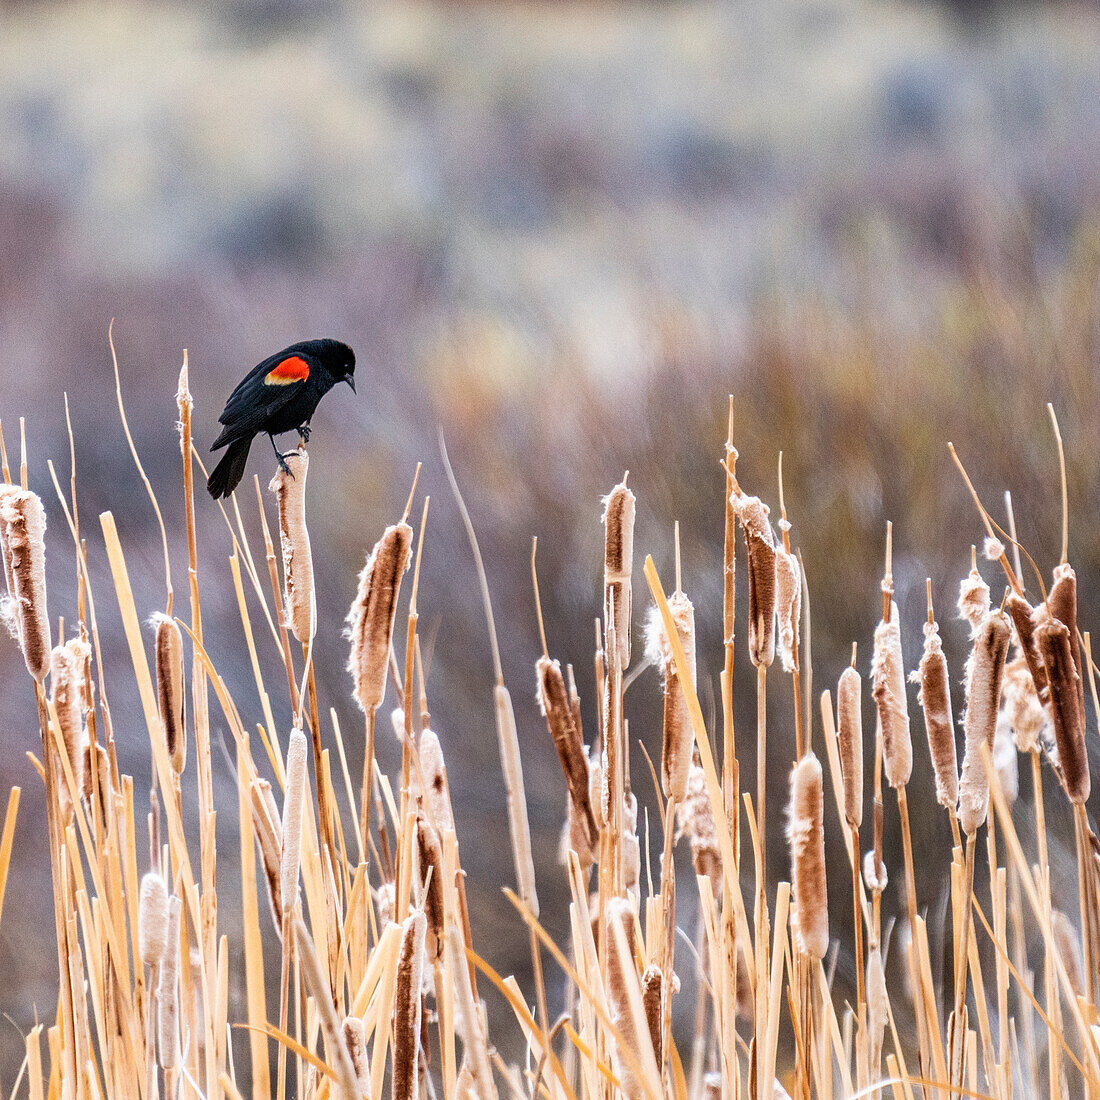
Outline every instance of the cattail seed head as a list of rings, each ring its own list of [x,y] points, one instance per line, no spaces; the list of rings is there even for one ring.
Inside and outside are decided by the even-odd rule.
[[[1078,685],[1080,679],[1074,664],[1069,630],[1065,624],[1057,619],[1049,619],[1038,627],[1036,633],[1037,646],[1042,657],[1049,686],[1051,714],[1064,787],[1071,801],[1082,804],[1087,801],[1091,788],[1089,765],[1085,741],[1085,729]]]
[[[828,950],[829,938],[824,846],[822,769],[816,756],[808,751],[793,768],[791,776],[791,792],[787,831],[792,867],[792,883],[799,946],[813,958],[820,961]]]
[[[861,690],[861,678],[854,666],[848,666],[839,677],[837,696],[839,754],[844,787],[844,807],[845,819],[849,827],[858,829],[862,823],[863,805],[863,748]]]
[[[863,878],[867,890],[881,892],[885,891],[888,885],[888,873],[885,863],[880,860],[876,866],[874,849],[870,849],[864,855],[862,867]]]
[[[84,728],[84,673],[90,650],[88,643],[77,637],[56,646],[51,650],[49,662],[51,682],[50,700],[56,712],[62,740],[77,788],[70,793],[60,761],[57,766],[59,799],[66,819],[72,814],[72,800],[82,794],[85,778],[85,746],[87,738]]]
[[[159,979],[157,993],[159,1047],[161,1066],[165,1069],[176,1069],[180,1063],[179,1010],[179,987],[178,980],[180,945],[181,900],[174,893],[168,900],[168,916],[166,930],[165,949],[160,962]]]
[[[0,524],[2,528],[6,569],[10,569],[10,595],[13,605],[12,611],[27,668],[34,679],[43,683],[49,667],[51,648],[51,628],[47,609],[44,538],[46,527],[45,513],[40,499],[35,493],[21,489],[5,492],[0,499]]]
[[[427,922],[424,912],[414,909],[404,921],[398,960],[393,1022],[393,1050],[391,1092],[392,1100],[417,1100],[419,1088],[419,1076],[417,1069],[421,1030],[421,988],[423,973]]]
[[[1002,687],[1002,699],[1013,733],[1017,750],[1022,753],[1038,752],[1049,722],[1046,710],[1040,701],[1028,663],[1024,657],[1020,656],[1006,664]],[[1046,675],[1041,658],[1036,651],[1044,689],[1046,684]]]
[[[652,607],[646,625],[646,653],[660,663],[663,677],[664,695],[661,778],[664,795],[678,802],[684,798],[694,745],[694,732],[686,695],[680,682],[672,647],[659,608]],[[691,602],[682,591],[676,591],[667,601],[687,663],[693,688],[697,681],[694,610]]]
[[[1010,590],[1005,599],[1005,608],[1015,628],[1015,639],[1034,682],[1036,693],[1042,700],[1046,699],[1046,679],[1041,657],[1038,652],[1034,635],[1035,629],[1038,624],[1047,613],[1045,604],[1034,609],[1022,595]]]
[[[641,986],[643,1008],[656,1063],[660,1067],[663,1063],[663,1016],[664,994],[664,976],[659,966],[651,962],[642,973]]]
[[[111,778],[108,754],[102,745],[88,741],[85,730],[82,772],[83,776],[82,797],[90,819],[94,808],[98,806],[98,814],[105,823],[110,823],[113,819],[113,801],[115,793]],[[95,790],[93,786],[93,774],[98,785],[98,805],[95,800]]]
[[[608,900],[606,908],[606,929],[607,959],[605,979],[609,1014],[613,1025],[640,1061],[641,1059],[639,1040],[632,1010],[628,983],[638,981],[632,949],[635,933],[632,903],[623,897],[613,897]],[[621,1083],[623,1093],[630,1100],[643,1096],[644,1089],[634,1068],[634,1061],[622,1056],[617,1043],[613,1048],[613,1067]],[[615,933],[616,924],[622,936]]]
[[[301,445],[285,458],[295,460],[292,473],[280,469],[270,483],[269,488],[276,496],[279,514],[281,548],[284,572],[285,594],[288,622],[296,639],[303,644],[309,643],[316,628],[316,610],[312,558],[309,535],[305,518],[305,493],[309,461],[305,447]]]
[[[912,769],[912,751],[898,610],[895,602],[890,600],[890,622],[880,621],[875,631],[872,669],[873,693],[882,730],[884,771],[889,785],[895,788],[903,787],[908,783]]]
[[[145,966],[156,966],[163,960],[168,947],[169,902],[168,893],[163,878],[156,871],[149,871],[142,878],[139,897],[138,923],[139,955]]]
[[[420,735],[418,750],[420,759],[421,771],[426,787],[423,796],[429,819],[439,833],[454,830],[454,819],[445,764],[440,742],[436,733],[431,728],[424,728]]]
[[[598,843],[598,829],[589,796],[589,768],[580,732],[575,722],[573,711],[559,661],[543,656],[536,662],[536,672],[539,686],[538,701],[557,752],[566,780],[570,799],[575,808],[577,816],[587,831],[587,848]]]
[[[183,670],[183,642],[181,630],[176,622],[167,616],[157,614],[153,619],[156,628],[155,643],[155,667],[159,710],[164,730],[167,750],[175,773],[182,776],[186,761],[185,698]]]
[[[624,888],[637,900],[639,896],[640,884],[640,847],[637,832],[637,800],[633,792],[627,792],[624,797],[623,829],[621,838],[620,849]]]
[[[345,1044],[361,1096],[366,1096],[369,1092],[369,1064],[366,1049],[366,1034],[363,1020],[355,1016],[348,1016],[343,1020],[342,1027]]]
[[[604,570],[605,604],[604,608],[605,622],[610,623],[613,615],[619,667],[624,670],[629,666],[631,643],[633,535],[636,500],[623,479],[603,501],[604,506],[605,548]]]
[[[952,715],[948,669],[937,624],[933,622],[924,624],[925,637],[923,653],[917,674],[919,685],[918,701],[922,709],[930,756],[935,774],[937,801],[946,808],[955,809],[958,799],[958,771],[954,725]]]
[[[791,672],[798,666],[799,627],[801,615],[802,578],[798,559],[780,544],[776,551],[777,615],[778,630],[777,643],[782,667],[785,672]],[[780,521],[780,527],[787,521]]]
[[[423,907],[427,920],[428,929],[435,941],[434,949],[437,959],[442,952],[445,932],[444,902],[443,857],[439,836],[432,824],[422,815],[418,815],[416,826],[417,854],[421,884],[423,891]]]
[[[1068,563],[1062,563],[1053,570],[1053,585],[1050,590],[1047,602],[1054,617],[1065,625],[1069,633],[1070,647],[1077,678],[1079,701],[1082,725],[1084,721],[1085,704],[1084,693],[1084,670],[1077,627],[1077,588],[1075,572]]]
[[[287,751],[286,784],[282,823],[282,846],[280,866],[280,901],[282,914],[290,914],[298,897],[298,888],[303,810],[307,778],[306,770],[307,740],[301,728],[295,727],[291,734]]]
[[[965,751],[959,787],[959,821],[965,833],[970,836],[985,822],[988,809],[988,779],[980,754],[980,747],[983,743],[992,753],[1004,666],[1010,638],[1010,630],[1007,618],[1001,611],[988,613],[975,635],[971,652],[966,665],[966,709],[963,716]]]
[[[677,826],[676,840],[686,834],[690,839],[693,868],[696,875],[708,877],[716,897],[721,889],[721,860],[719,842],[704,770],[696,761],[690,767],[684,800],[676,806]]]
[[[354,681],[354,698],[364,712],[378,708],[383,702],[388,671],[390,649],[401,580],[411,561],[413,531],[407,523],[402,522],[387,528],[373,548],[359,577],[357,594],[347,617],[351,646],[348,667]]]
[[[731,496],[730,503],[742,526],[746,538],[749,576],[749,645],[751,662],[757,667],[767,667],[773,662],[775,649],[775,621],[777,589],[776,543],[769,517],[769,508],[757,497],[747,495],[737,488]]]

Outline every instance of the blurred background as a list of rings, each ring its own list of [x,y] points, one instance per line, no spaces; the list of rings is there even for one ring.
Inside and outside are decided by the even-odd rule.
[[[12,459],[25,416],[31,485],[48,503],[51,614],[76,619],[72,549],[45,463],[69,475],[63,394],[69,393],[83,529],[88,541],[121,765],[147,797],[150,754],[95,516],[114,510],[143,615],[163,603],[159,531],[121,434],[106,334],[112,316],[129,422],[170,527],[177,592],[186,591],[175,390],[184,347],[189,350],[197,440],[205,450],[228,390],[255,362],[294,340],[329,334],[356,348],[358,397],[336,390],[315,417],[309,506],[321,618],[317,646],[322,708],[336,706],[355,758],[361,749],[340,631],[366,552],[402,509],[418,460],[431,502],[420,596],[431,708],[447,759],[478,941],[492,964],[527,981],[526,939],[500,888],[512,879],[491,702],[492,670],[471,556],[441,470],[436,433],[442,427],[484,549],[527,772],[544,922],[560,940],[569,892],[555,856],[566,788],[534,701],[535,622],[529,575],[530,538],[536,534],[550,651],[574,664],[592,736],[592,623],[600,608],[601,498],[627,470],[638,500],[636,622],[648,602],[639,567],[649,552],[671,586],[673,521],[681,521],[684,587],[696,604],[705,710],[721,661],[722,452],[730,393],[741,483],[774,504],[780,449],[793,539],[804,555],[812,606],[814,689],[833,685],[856,640],[867,669],[887,518],[894,521],[895,572],[907,656],[915,665],[929,575],[958,688],[966,631],[953,615],[956,586],[982,529],[945,448],[953,439],[990,508],[1012,490],[1021,537],[1045,571],[1057,560],[1060,518],[1056,451],[1044,404],[1055,403],[1068,451],[1072,549],[1087,627],[1099,610],[1100,10],[1095,4],[756,0],[635,4],[359,4],[337,0],[240,0],[211,3],[0,3],[0,417]],[[39,745],[33,694],[15,645],[0,639],[0,792],[24,787],[12,876],[0,931],[0,1085],[11,1087],[23,1054],[21,1033],[54,1010],[56,973],[39,782],[24,754]],[[197,500],[205,624],[212,655],[249,723],[260,715],[227,566],[231,540],[216,505]],[[937,807],[917,720],[916,843],[949,859],[949,827]],[[782,799],[793,741],[789,682],[771,676],[774,797]],[[660,751],[660,684],[649,670],[628,691],[631,736]],[[234,811],[218,822],[223,927],[234,941]],[[752,670],[740,667],[735,687],[740,728],[753,729]],[[945,875],[918,881],[920,907],[942,913]],[[518,1039],[495,1004],[497,1045],[515,1056]],[[265,486],[274,463],[260,442],[249,466]],[[250,537],[260,538],[252,489],[240,498]],[[776,814],[771,874],[787,874]],[[273,693],[282,678],[270,644],[262,655]],[[654,805],[639,755],[634,781],[643,805]],[[218,795],[233,808],[236,787],[222,767]],[[682,891],[682,926],[694,931],[691,891]],[[383,736],[379,756],[392,770],[398,746]],[[1054,880],[1074,881],[1071,846]],[[840,954],[837,983],[852,981],[852,960]],[[898,847],[891,803],[887,853]],[[747,733],[741,767],[756,769]],[[562,1003],[552,974],[551,1013]]]

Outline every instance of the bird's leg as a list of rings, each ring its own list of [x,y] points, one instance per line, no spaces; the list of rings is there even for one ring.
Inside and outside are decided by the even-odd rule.
[[[308,420],[307,422],[297,428],[298,433],[304,443],[308,443],[310,439],[311,431]]]
[[[288,474],[293,478],[294,475],[286,461],[286,456],[278,451],[273,434],[268,432],[279,467],[282,471]]]

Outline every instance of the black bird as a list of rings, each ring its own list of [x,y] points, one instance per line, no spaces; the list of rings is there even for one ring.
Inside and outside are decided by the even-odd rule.
[[[229,496],[242,479],[251,442],[256,435],[266,433],[271,439],[280,467],[290,471],[275,442],[275,435],[297,431],[304,442],[309,440],[311,418],[322,397],[339,382],[346,382],[355,391],[354,376],[355,358],[353,350],[345,344],[331,339],[319,339],[294,344],[265,360],[252,369],[231,394],[219,419],[224,428],[210,449],[228,448],[208,479],[207,488],[215,499]]]

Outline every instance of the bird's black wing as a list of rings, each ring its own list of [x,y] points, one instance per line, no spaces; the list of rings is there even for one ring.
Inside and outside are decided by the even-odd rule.
[[[250,438],[262,430],[270,418],[292,402],[306,388],[312,367],[308,359],[291,348],[270,357],[259,364],[241,381],[231,394],[219,419],[224,428],[212,446],[212,450],[243,438]]]

